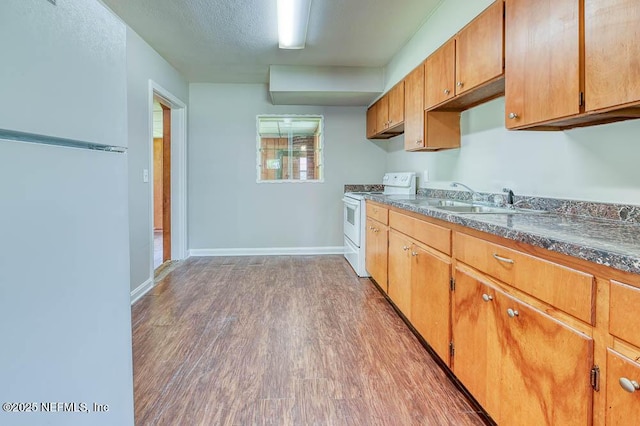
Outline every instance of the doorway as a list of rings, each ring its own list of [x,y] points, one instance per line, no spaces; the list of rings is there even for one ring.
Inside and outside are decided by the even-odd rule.
[[[153,253],[153,267],[155,271],[171,258],[171,107],[158,96],[153,97],[153,165],[152,169],[153,173]]]

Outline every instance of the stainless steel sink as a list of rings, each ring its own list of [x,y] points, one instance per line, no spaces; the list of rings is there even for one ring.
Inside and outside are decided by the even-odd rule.
[[[424,200],[419,200],[418,205],[438,208],[445,207],[461,207],[470,206],[473,204],[469,202],[451,200],[441,199],[428,199]]]
[[[538,210],[523,209],[517,208],[497,207],[472,204],[468,204],[466,205],[457,205],[433,206],[437,209],[461,214],[543,214],[548,211]]]
[[[497,214],[495,213],[508,214],[517,213],[514,209],[495,207],[486,206],[482,205],[474,205],[468,204],[466,205],[443,206],[435,207],[438,209],[458,213],[488,214]]]
[[[541,210],[534,210],[509,207],[500,207],[482,204],[476,202],[445,199],[428,198],[424,199],[416,200],[415,204],[424,207],[429,207],[448,212],[463,214],[539,214],[548,213],[547,211]]]

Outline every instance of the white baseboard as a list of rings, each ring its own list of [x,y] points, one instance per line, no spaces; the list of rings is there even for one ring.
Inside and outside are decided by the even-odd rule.
[[[131,306],[155,286],[154,278],[150,278],[135,289],[131,293]]]
[[[317,255],[340,254],[344,254],[344,246],[330,246],[326,247],[301,247],[255,248],[243,248],[209,249],[189,249],[189,256],[208,256],[212,257],[217,256],[253,256],[262,255],[266,256],[279,255]]]

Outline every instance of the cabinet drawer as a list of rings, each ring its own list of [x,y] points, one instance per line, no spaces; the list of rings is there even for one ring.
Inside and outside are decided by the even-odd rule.
[[[448,255],[451,255],[451,230],[440,226],[436,225],[393,211],[389,212],[389,226],[411,237]]]
[[[367,201],[366,206],[366,215],[371,218],[385,225],[388,225],[388,209],[378,204],[370,203],[372,202]]]
[[[637,311],[640,306],[640,289],[613,281],[612,280],[610,286],[609,333],[634,345],[640,347],[640,333],[637,326],[638,320],[638,315]]]
[[[594,284],[594,276],[495,244],[464,234],[456,233],[454,239],[454,254],[457,259],[489,275],[560,309],[587,323],[593,324]]]
[[[606,390],[606,398],[607,416],[606,425],[613,425],[632,424],[640,418],[640,390],[631,393],[625,390],[621,385],[620,379],[626,379],[630,381],[640,382],[640,364],[629,359],[614,351],[609,349],[607,353]]]

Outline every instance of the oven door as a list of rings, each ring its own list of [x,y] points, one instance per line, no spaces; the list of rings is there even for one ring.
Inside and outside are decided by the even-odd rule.
[[[344,209],[344,219],[343,223],[344,231],[344,235],[348,238],[358,247],[360,247],[361,217],[361,205],[360,201],[347,197],[343,197]]]

